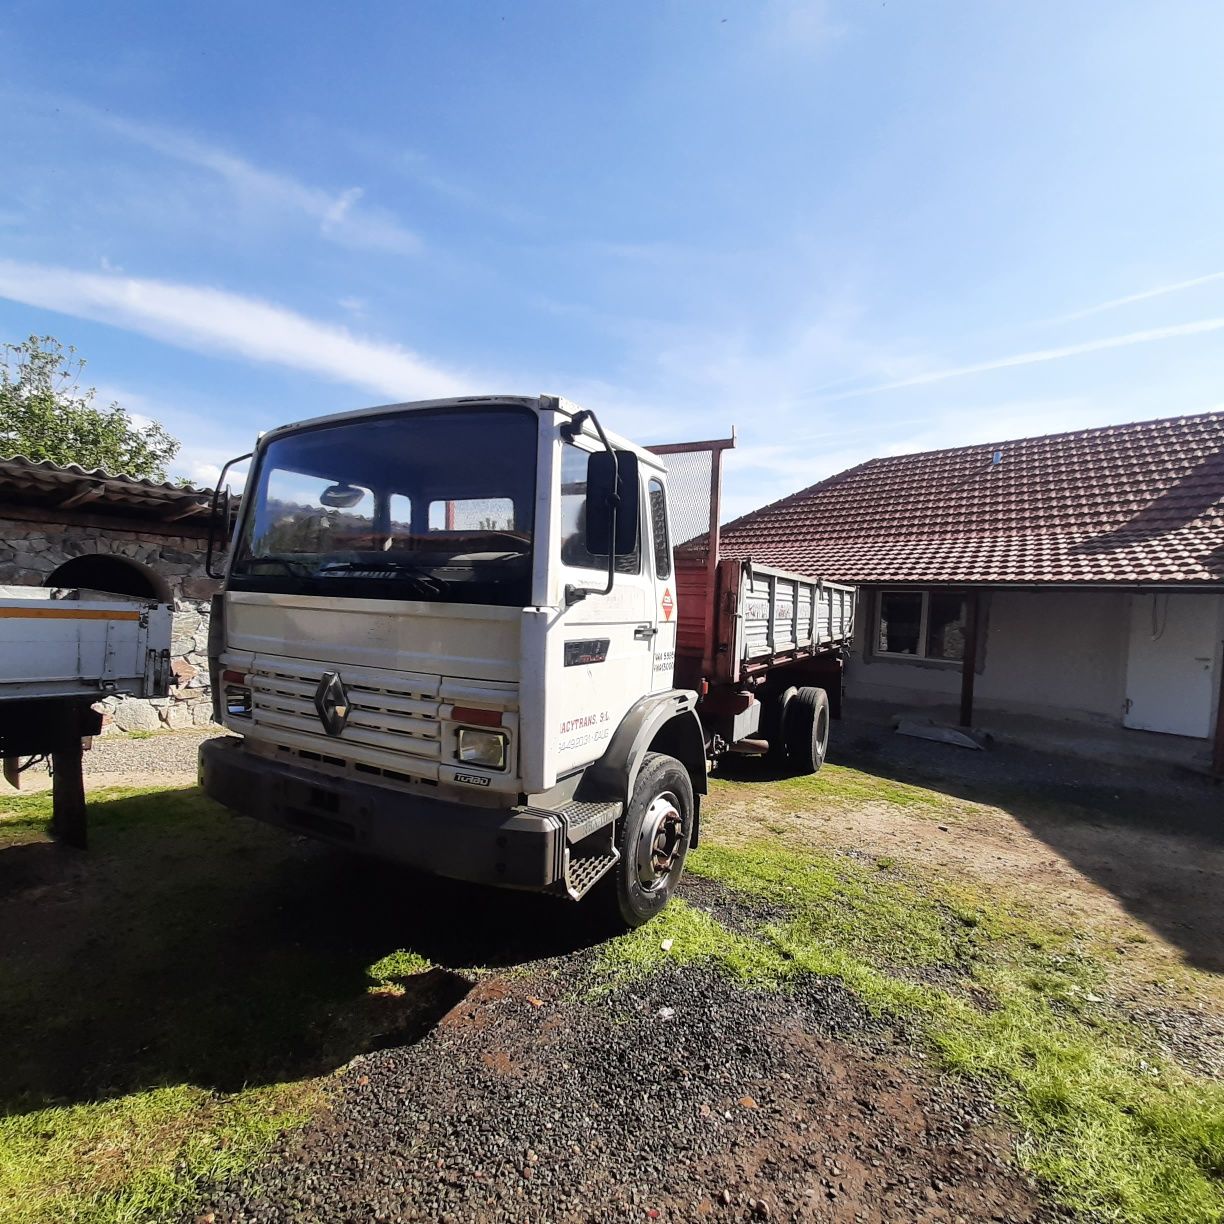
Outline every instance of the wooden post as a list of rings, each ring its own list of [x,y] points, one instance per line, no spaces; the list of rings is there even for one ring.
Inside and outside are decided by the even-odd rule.
[[[964,650],[962,662],[961,682],[960,726],[970,728],[973,722],[974,687],[978,649],[979,593],[971,590],[966,597],[966,617]]]
[[[1219,694],[1217,699],[1216,722],[1212,763],[1212,771],[1220,777],[1224,777],[1224,667],[1221,667]]]
[[[87,847],[87,827],[81,740],[79,735],[64,742],[60,749],[52,753],[52,787],[53,809],[51,828],[51,836],[65,844],[82,849]]]

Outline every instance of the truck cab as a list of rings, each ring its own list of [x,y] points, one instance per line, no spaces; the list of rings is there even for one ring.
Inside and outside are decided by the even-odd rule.
[[[700,797],[706,792],[706,745],[693,690],[673,687],[679,605],[669,513],[667,472],[661,457],[605,431],[593,415],[558,397],[488,396],[398,404],[283,426],[259,439],[213,614],[210,650],[217,718],[233,735],[202,745],[199,776],[206,792],[231,808],[288,828],[452,878],[580,898],[597,886],[625,924],[643,923],[667,903],[698,834]]]

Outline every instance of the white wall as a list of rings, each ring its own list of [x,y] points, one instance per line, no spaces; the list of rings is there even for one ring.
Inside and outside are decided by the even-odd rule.
[[[996,590],[982,593],[985,638],[975,685],[975,707],[1082,719],[1120,725],[1125,696],[1129,625],[1129,595],[1120,591],[1026,591]],[[876,593],[863,590],[853,654],[847,668],[846,683],[848,699],[890,703],[902,708],[958,704],[961,684],[960,665],[872,658],[868,647],[875,624]],[[1217,594],[1201,595],[1203,614],[1217,624],[1224,623],[1224,597]]]

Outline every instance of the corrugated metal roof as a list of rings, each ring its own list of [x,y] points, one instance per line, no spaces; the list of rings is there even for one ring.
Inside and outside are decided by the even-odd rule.
[[[102,469],[87,470],[78,465],[61,465],[48,460],[36,461],[23,456],[0,458],[0,501],[10,505],[87,511],[91,513],[119,513],[127,516],[144,515],[167,521],[180,521],[208,515],[212,492],[208,490],[107,472]]]
[[[721,530],[725,553],[845,582],[1211,584],[1224,586],[1224,411],[871,460],[734,521]]]

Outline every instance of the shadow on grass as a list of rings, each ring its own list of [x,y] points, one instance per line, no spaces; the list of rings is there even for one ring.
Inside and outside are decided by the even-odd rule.
[[[476,966],[506,966],[578,949],[606,934],[588,911],[550,898],[496,892],[434,880],[312,843],[228,814],[193,789],[102,797],[91,803],[91,849],[83,854],[50,844],[36,830],[0,848],[0,1025],[5,1047],[0,1066],[0,1110],[11,1111],[114,1096],[163,1084],[188,1083],[225,1091],[325,1073],[367,1049],[418,1040],[471,986],[456,970]],[[382,983],[370,967],[400,949],[428,958],[434,969]]]
[[[997,745],[982,753],[898,736],[890,730],[857,728],[837,745],[829,759],[884,780],[914,785],[1002,809],[1081,874],[1111,893],[1132,916],[1148,925],[1180,950],[1187,965],[1210,972],[1224,974],[1224,789],[1209,780],[1176,777],[1049,755],[1013,746]]]

